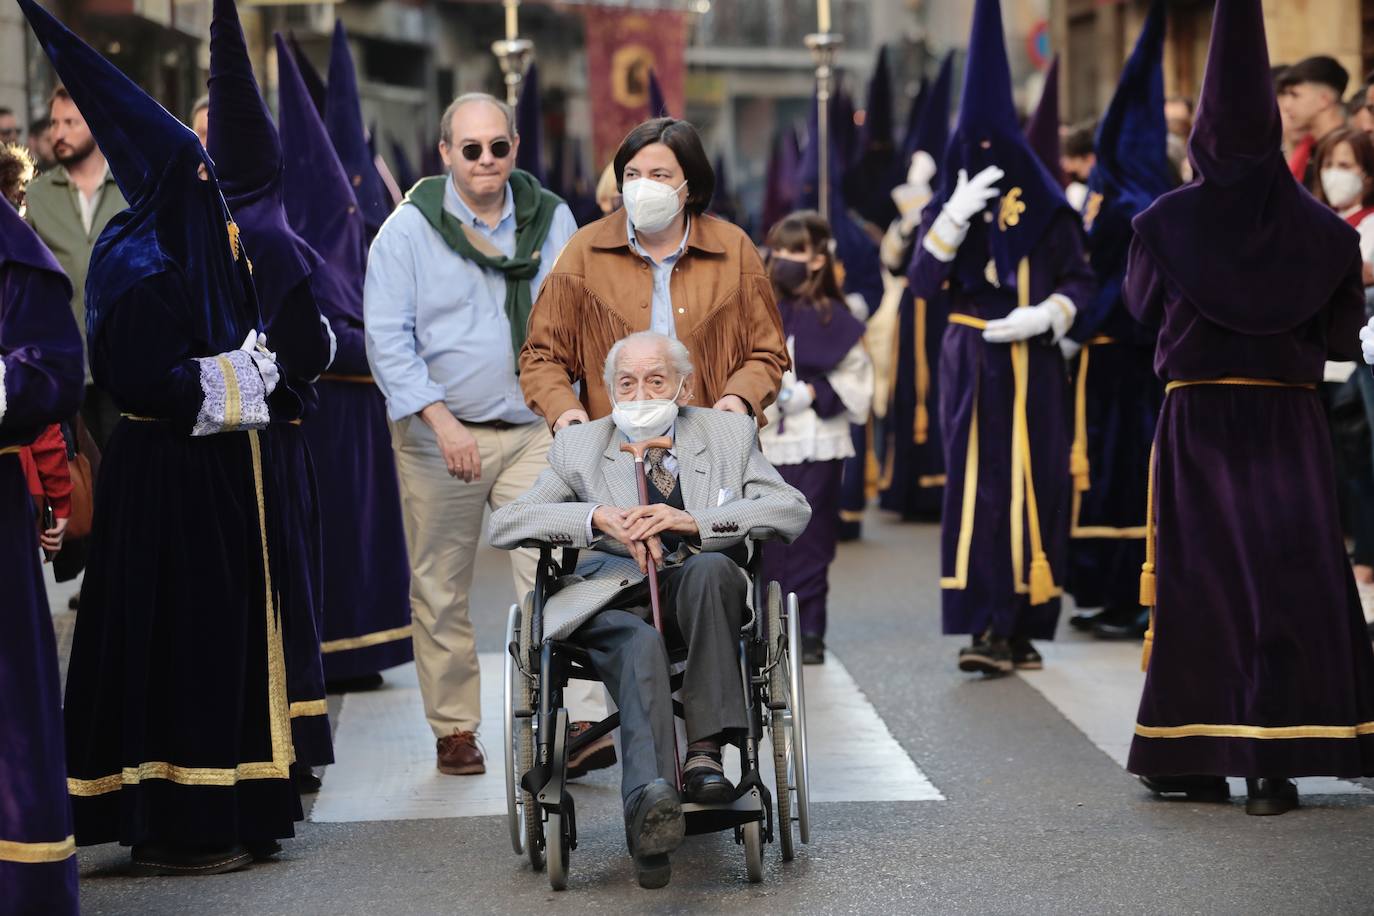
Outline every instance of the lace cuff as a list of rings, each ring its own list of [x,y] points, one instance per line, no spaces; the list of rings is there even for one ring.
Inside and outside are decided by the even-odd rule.
[[[264,381],[250,354],[240,349],[212,357],[198,359],[203,400],[191,436],[202,436],[231,431],[266,428],[270,420]]]
[[[943,209],[924,236],[923,247],[940,261],[946,263],[953,261],[969,230],[969,225],[960,225]]]

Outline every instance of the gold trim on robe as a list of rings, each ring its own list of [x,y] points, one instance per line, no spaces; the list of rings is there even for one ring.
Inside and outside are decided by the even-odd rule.
[[[1139,724],[1135,725],[1135,734],[1140,737],[1164,739],[1198,737],[1246,738],[1268,740],[1317,739],[1350,739],[1367,735],[1374,735],[1374,721],[1348,726],[1318,725],[1275,726],[1226,725],[1218,724],[1192,724],[1177,726],[1147,726]]]
[[[402,627],[366,634],[358,637],[333,640],[323,642],[320,649],[324,653],[330,653],[368,647],[411,637],[413,633],[412,626],[408,624]]]
[[[74,836],[69,836],[63,840],[48,842],[21,842],[0,839],[0,861],[24,864],[39,864],[61,862],[74,856],[76,849]]]

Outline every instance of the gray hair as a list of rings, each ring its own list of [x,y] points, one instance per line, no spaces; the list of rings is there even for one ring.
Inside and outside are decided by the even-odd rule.
[[[508,134],[513,138],[517,135],[514,110],[508,103],[488,93],[482,92],[468,92],[458,96],[449,104],[442,115],[440,129],[441,140],[448,146],[452,146],[452,119],[457,110],[468,103],[483,102],[493,105],[500,110],[506,121]]]
[[[632,342],[656,342],[666,353],[669,364],[684,378],[693,374],[694,368],[687,348],[680,340],[657,332],[647,330],[633,333],[617,341],[610,349],[606,357],[603,374],[603,380],[608,392],[613,392],[619,358],[625,346]]]

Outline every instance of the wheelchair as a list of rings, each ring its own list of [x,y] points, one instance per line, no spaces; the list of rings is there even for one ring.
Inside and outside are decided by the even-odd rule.
[[[521,545],[540,552],[535,585],[524,605],[512,604],[508,613],[504,670],[504,746],[506,799],[510,839],[515,855],[527,855],[533,871],[547,870],[552,889],[566,889],[571,854],[577,847],[576,807],[566,779],[567,758],[619,727],[617,711],[570,742],[568,710],[562,706],[562,691],[571,679],[600,682],[584,650],[570,642],[542,638],[543,607],[561,579],[576,570],[577,550],[562,548],[561,561],[554,560],[555,545],[530,541]],[[782,861],[791,861],[795,854],[794,839],[810,843],[807,747],[798,601],[794,593],[784,598],[777,582],[762,582],[760,539],[751,538],[748,566],[750,617],[739,633],[739,658],[748,726],[740,747],[741,776],[734,801],[725,804],[682,803],[687,835],[733,830],[736,844],[743,845],[748,882],[763,881],[763,844],[779,842]],[[669,652],[672,690],[680,688],[686,649]],[[771,746],[775,778],[772,792],[759,773],[760,755]],[[672,700],[676,719],[684,716],[680,701]]]

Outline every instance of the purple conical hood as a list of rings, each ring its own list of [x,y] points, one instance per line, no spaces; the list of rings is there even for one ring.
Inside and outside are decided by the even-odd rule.
[[[543,164],[542,102],[537,64],[531,63],[524,79],[516,110],[516,129],[520,139],[516,166],[534,176],[542,186],[548,187],[547,177]]]
[[[366,259],[364,222],[350,180],[333,147],[324,124],[314,106],[295,58],[280,34],[276,35],[279,78],[280,131],[284,156],[284,204],[290,224],[324,260],[324,271],[318,271],[312,281],[318,298],[331,300],[332,307],[362,321],[361,298]]]
[[[324,117],[327,98],[327,91],[325,83],[319,72],[314,66],[295,37],[294,32],[288,32],[287,40],[303,81],[307,89],[312,102],[320,116]]]
[[[1025,131],[1028,143],[1041,162],[1062,187],[1066,184],[1061,162],[1060,120],[1059,109],[1059,58],[1057,54],[1045,76],[1041,97],[1036,110],[1028,122]]]
[[[331,141],[353,187],[362,215],[368,238],[372,238],[393,209],[392,199],[378,170],[363,124],[361,105],[354,64],[342,21],[336,20],[325,97],[324,119]]]
[[[282,198],[283,161],[280,140],[253,74],[234,0],[215,0],[211,29],[208,128],[208,150],[215,163],[225,198],[242,235],[243,246],[253,264],[253,278],[264,319],[270,322],[291,290],[312,273],[321,260],[311,247],[288,225]]]
[[[650,67],[648,78],[648,102],[650,119],[665,117],[671,117],[664,93],[655,71]]]
[[[1136,234],[1160,269],[1209,320],[1240,333],[1261,335],[1285,332],[1305,322],[1325,306],[1360,256],[1355,231],[1297,184],[1288,169],[1280,150],[1281,130],[1269,65],[1261,0],[1217,0],[1200,104],[1189,149],[1196,175],[1193,182],[1158,199],[1133,222]]]

